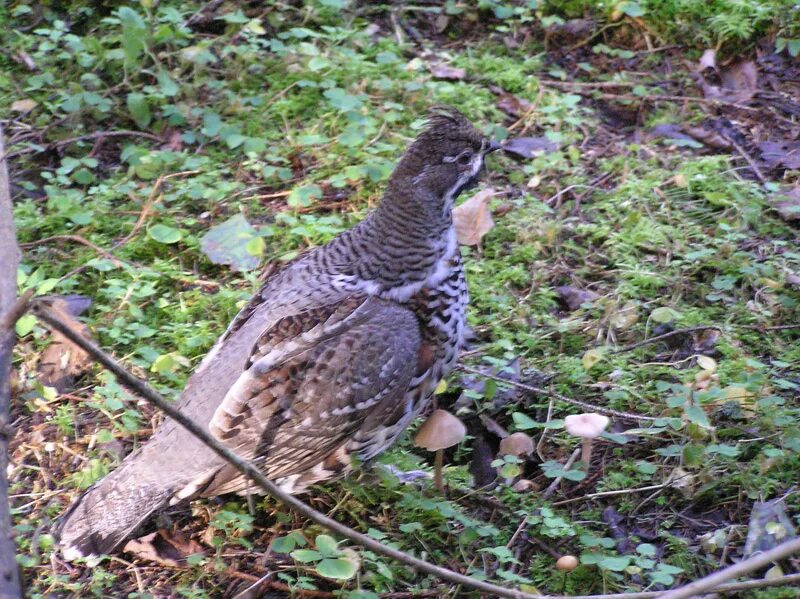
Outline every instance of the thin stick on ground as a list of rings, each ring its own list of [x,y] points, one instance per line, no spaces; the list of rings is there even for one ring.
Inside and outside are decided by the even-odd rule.
[[[655,422],[657,418],[620,411],[609,408],[570,398],[559,393],[546,389],[514,381],[470,367],[463,365],[458,365],[457,368],[468,373],[473,374],[528,391],[535,394],[556,399],[563,402],[578,406],[591,411],[628,420],[650,422]]]
[[[627,352],[640,347],[658,342],[679,335],[685,335],[693,333],[712,329],[722,331],[721,327],[714,325],[710,325],[708,326],[700,326],[678,329],[625,346],[613,350],[612,353],[620,353]]]
[[[697,580],[678,589],[671,590],[661,595],[661,599],[686,599],[704,594],[730,579],[744,575],[787,557],[800,551],[800,537],[796,537],[762,553],[757,554],[749,558]]]
[[[7,167],[5,159],[0,159],[0,596],[4,599],[14,599],[22,597],[19,569],[16,562],[16,553],[8,500],[8,483],[6,478],[8,457],[8,446],[12,433],[8,426],[10,413],[11,392],[10,383],[12,352],[16,339],[14,325],[20,313],[19,304],[16,299],[17,287],[17,269],[19,264],[21,253],[17,244]],[[5,155],[2,126],[0,126],[0,156]]]

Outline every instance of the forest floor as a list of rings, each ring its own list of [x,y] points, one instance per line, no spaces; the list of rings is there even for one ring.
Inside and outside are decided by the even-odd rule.
[[[484,188],[492,190],[473,245],[462,247],[471,294],[469,346],[436,401],[466,421],[470,437],[446,457],[444,497],[430,482],[433,457],[412,446],[409,434],[377,464],[341,482],[315,488],[310,505],[377,539],[462,573],[533,592],[575,594],[665,589],[685,583],[795,534],[800,521],[800,63],[798,59],[800,23],[793,21],[735,36],[707,15],[647,13],[648,3],[623,2],[620,14],[588,9],[576,16],[560,1],[543,14],[518,3],[379,5],[328,0],[303,4],[151,1],[120,8],[79,2],[2,8],[0,100],[23,261],[19,289],[66,297],[62,305],[100,344],[168,397],[176,397],[188,375],[268,272],[353,225],[374,205],[395,162],[434,104],[454,105],[507,149],[490,157]],[[334,547],[326,533],[270,499],[258,499],[252,514],[245,499],[230,497],[179,504],[153,519],[136,542],[93,567],[62,561],[49,530],[74,497],[149,437],[161,417],[29,315],[18,322],[9,477],[19,556],[29,597],[233,597],[255,584],[270,597],[456,597],[470,594],[346,542]],[[564,430],[564,416],[587,411],[562,396],[611,414],[611,426],[595,444],[590,465],[568,460],[580,442]],[[517,430],[531,435],[537,449],[523,460],[496,458],[501,437]],[[669,30],[680,18],[716,25],[708,40]],[[753,577],[799,573],[800,561],[790,558]],[[797,586],[739,593],[747,597],[796,597]],[[569,553],[581,561],[569,575],[554,569],[555,559]],[[427,474],[411,483],[401,483],[388,466]]]

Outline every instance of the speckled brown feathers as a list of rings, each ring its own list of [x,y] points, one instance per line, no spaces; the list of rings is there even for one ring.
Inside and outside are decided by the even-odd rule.
[[[367,461],[387,449],[426,406],[437,383],[454,365],[463,334],[468,295],[452,221],[452,206],[457,195],[477,181],[491,144],[459,112],[439,109],[397,164],[379,207],[357,225],[324,246],[302,256],[271,277],[240,312],[190,378],[179,399],[179,408],[243,457],[254,460],[271,479],[289,492],[302,492],[311,485],[348,472],[354,460]],[[119,467],[80,496],[61,519],[56,530],[66,559],[110,552],[161,506],[197,496],[249,491],[247,482],[210,450],[171,420],[166,420],[146,444],[126,458]]]

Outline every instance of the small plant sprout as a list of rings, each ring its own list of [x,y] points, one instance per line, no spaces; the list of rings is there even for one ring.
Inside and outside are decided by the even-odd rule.
[[[608,425],[610,421],[608,417],[597,413],[586,413],[582,414],[567,416],[564,420],[565,427],[568,433],[574,436],[580,437],[582,441],[582,447],[581,460],[584,464],[585,469],[588,471],[591,457],[593,441],[597,437],[601,435]]]
[[[444,487],[442,482],[443,450],[459,443],[466,436],[466,428],[459,418],[444,410],[436,409],[431,415],[421,426],[414,439],[414,445],[430,451],[435,451],[434,482],[438,490],[444,494]]]

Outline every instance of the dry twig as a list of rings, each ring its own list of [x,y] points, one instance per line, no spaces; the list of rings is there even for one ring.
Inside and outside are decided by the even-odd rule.
[[[657,420],[657,418],[640,415],[616,410],[570,398],[556,392],[546,389],[514,381],[470,367],[463,365],[457,365],[460,370],[528,391],[542,396],[549,397],[596,412],[628,420],[652,422]]]

